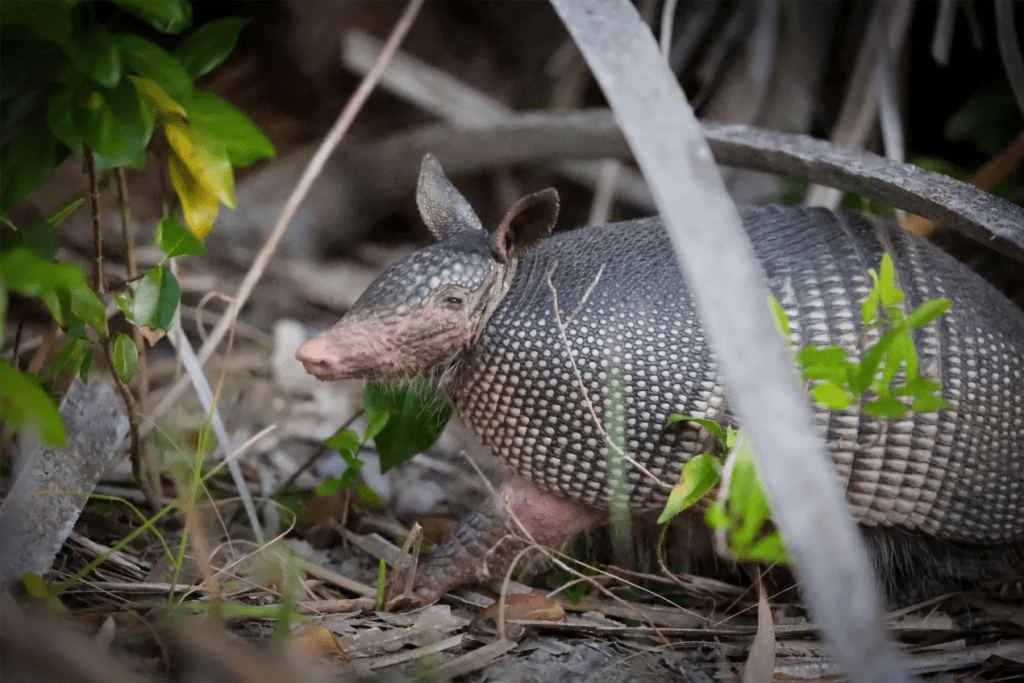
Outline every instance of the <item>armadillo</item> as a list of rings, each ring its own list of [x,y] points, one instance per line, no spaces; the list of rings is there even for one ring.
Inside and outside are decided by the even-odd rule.
[[[687,459],[714,446],[713,437],[694,423],[666,423],[672,414],[704,417],[724,424],[732,421],[726,387],[660,219],[651,218],[590,227],[550,236],[559,209],[557,193],[549,188],[518,201],[491,234],[430,154],[423,160],[416,198],[423,220],[439,241],[392,265],[372,283],[337,325],[302,345],[296,356],[318,379],[432,377],[439,382],[465,424],[516,473],[500,492],[501,504],[474,514],[420,569],[420,595],[430,601],[452,586],[485,576],[480,559],[508,558],[505,523],[551,546],[607,517],[613,478],[634,512],[661,508]],[[840,343],[856,360],[879,331],[864,327],[859,310],[872,284],[866,271],[890,253],[909,308],[937,296],[952,299],[952,309],[914,334],[922,374],[941,380],[947,408],[888,421],[869,418],[856,403],[844,412],[816,407],[816,424],[828,444],[852,514],[862,528],[886,538],[920,538],[955,550],[961,546],[1022,547],[1024,534],[1024,313],[975,273],[922,238],[857,214],[791,206],[763,205],[740,210],[768,286],[789,314],[793,345]],[[622,451],[615,469],[609,465],[611,431]]]

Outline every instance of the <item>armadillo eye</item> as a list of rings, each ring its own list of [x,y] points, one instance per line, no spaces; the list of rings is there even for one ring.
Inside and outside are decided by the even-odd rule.
[[[461,306],[463,303],[463,298],[458,296],[451,295],[444,298],[444,304],[455,307],[456,306]]]

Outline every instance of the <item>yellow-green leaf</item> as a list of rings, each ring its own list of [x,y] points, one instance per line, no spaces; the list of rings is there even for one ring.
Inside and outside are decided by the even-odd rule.
[[[219,204],[216,196],[194,178],[184,163],[175,155],[171,155],[169,161],[169,175],[181,201],[183,215],[189,229],[199,240],[203,240],[209,233],[219,213]]]
[[[135,76],[127,76],[135,85],[149,108],[155,113],[166,115],[186,116],[186,112],[182,105],[170,97],[164,89],[153,80]]]
[[[719,465],[717,456],[707,453],[702,453],[687,461],[681,473],[679,483],[673,488],[665,507],[658,520],[658,524],[663,524],[699,500],[718,483],[719,479],[718,469]]]
[[[165,123],[165,132],[172,151],[193,178],[211,194],[232,209],[236,208],[234,193],[233,173],[231,164],[224,145],[204,128],[182,120],[172,120]]]

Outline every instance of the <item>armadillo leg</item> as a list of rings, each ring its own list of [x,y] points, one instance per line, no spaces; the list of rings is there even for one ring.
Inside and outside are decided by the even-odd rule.
[[[463,584],[503,577],[516,553],[527,545],[529,537],[541,546],[557,547],[579,532],[601,521],[606,515],[593,508],[543,491],[524,478],[515,476],[501,487],[500,502],[490,499],[479,509],[466,518],[443,545],[424,559],[417,572],[415,595],[422,605],[434,602],[450,589]]]

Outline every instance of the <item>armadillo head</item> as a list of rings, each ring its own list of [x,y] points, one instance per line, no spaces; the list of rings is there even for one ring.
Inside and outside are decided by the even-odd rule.
[[[417,190],[417,202],[422,218],[438,242],[392,265],[371,284],[337,325],[303,344],[295,355],[309,373],[322,380],[353,378],[380,379],[425,376],[442,377],[472,345],[506,292],[520,255],[549,233],[558,215],[558,195],[552,188],[528,196],[515,203],[493,234],[484,230],[469,204],[445,176],[438,161],[429,153],[423,160]]]

